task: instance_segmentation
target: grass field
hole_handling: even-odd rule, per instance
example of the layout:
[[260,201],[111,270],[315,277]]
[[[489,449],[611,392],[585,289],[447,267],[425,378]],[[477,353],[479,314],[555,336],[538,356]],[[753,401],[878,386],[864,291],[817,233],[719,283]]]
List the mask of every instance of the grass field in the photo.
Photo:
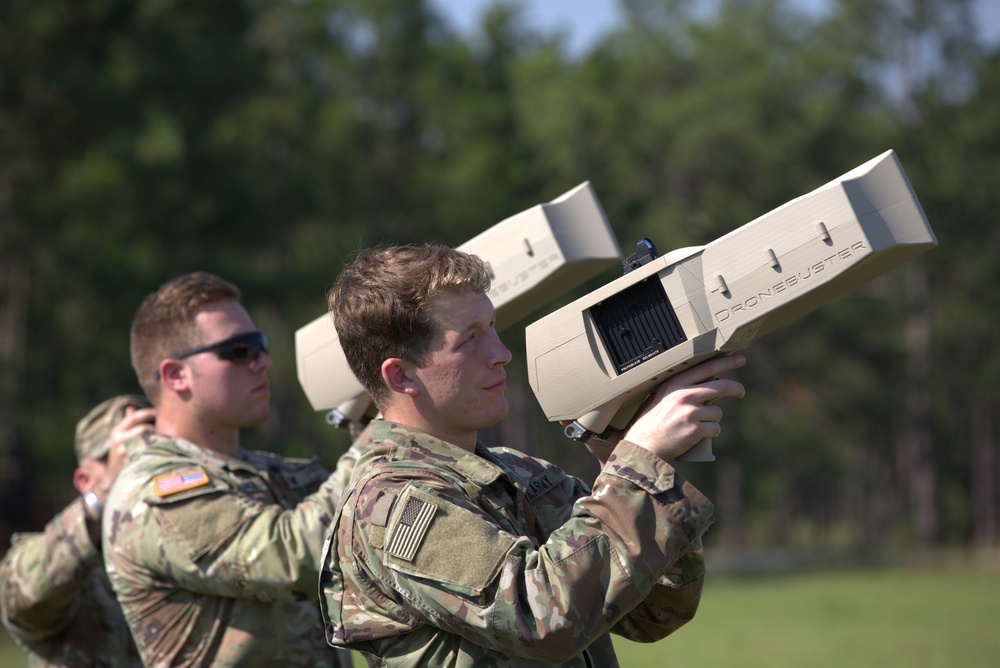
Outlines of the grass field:
[[[942,569],[845,571],[753,577],[717,576],[709,578],[697,618],[672,637],[648,646],[615,639],[623,668],[716,668],[895,668],[992,668],[1000,664],[1000,573],[995,570],[965,570],[951,566]],[[4,631],[0,631],[0,667],[24,666],[23,657]]]
[[670,638],[649,646],[616,639],[616,645],[623,668],[661,668],[669,666],[747,668],[888,668],[898,666],[910,668],[972,668],[1000,666],[1000,572],[924,571],[836,572],[750,578],[719,577],[708,580],[697,618]]

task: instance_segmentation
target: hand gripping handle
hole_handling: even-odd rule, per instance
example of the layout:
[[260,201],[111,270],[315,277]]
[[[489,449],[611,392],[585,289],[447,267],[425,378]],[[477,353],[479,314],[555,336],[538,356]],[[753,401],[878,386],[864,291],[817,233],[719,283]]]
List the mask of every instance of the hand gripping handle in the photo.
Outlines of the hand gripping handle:
[[712,438],[705,438],[698,442],[688,450],[676,458],[677,461],[694,462],[711,462],[716,460],[712,448]]
[[[677,461],[694,462],[711,462],[717,460],[712,450],[712,438],[705,438],[698,442],[684,453],[676,458]],[[714,380],[720,379],[720,376],[715,376]]]

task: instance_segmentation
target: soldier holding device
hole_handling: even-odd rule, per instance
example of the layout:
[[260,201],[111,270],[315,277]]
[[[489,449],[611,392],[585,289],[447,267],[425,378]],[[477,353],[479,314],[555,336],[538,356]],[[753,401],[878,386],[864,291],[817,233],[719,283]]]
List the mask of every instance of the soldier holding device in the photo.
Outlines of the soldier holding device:
[[336,516],[324,552],[319,597],[329,643],[378,657],[381,665],[474,666],[617,666],[610,632],[647,643],[664,637],[694,618],[705,572],[701,537],[713,522],[713,504],[667,463],[702,439],[718,435],[722,413],[713,400],[744,395],[741,383],[716,377],[744,364],[742,355],[717,358],[691,368],[664,384],[611,453],[592,487],[548,463],[507,448],[484,448],[476,433],[507,415],[505,366],[512,358],[496,333],[488,269],[477,256],[439,246],[408,246],[362,252],[341,276],[329,296],[339,339],[354,372],[382,414],[371,423],[372,446],[359,463]]

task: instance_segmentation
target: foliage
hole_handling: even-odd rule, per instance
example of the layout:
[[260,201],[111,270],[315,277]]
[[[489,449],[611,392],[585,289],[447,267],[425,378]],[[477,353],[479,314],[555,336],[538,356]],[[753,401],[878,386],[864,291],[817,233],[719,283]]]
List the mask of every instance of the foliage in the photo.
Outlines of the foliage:
[[[646,235],[662,250],[706,243],[892,147],[896,150],[941,242],[941,247],[754,344],[741,378],[750,389],[746,400],[728,403],[718,465],[683,471],[719,501],[719,526],[708,539],[722,545],[784,544],[876,548],[919,543],[994,544],[997,539],[996,379],[1000,373],[992,323],[998,237],[992,218],[997,208],[999,55],[967,38],[968,2],[837,2],[820,18],[797,13],[790,1],[723,2],[709,15],[691,1],[626,0],[622,28],[579,58],[569,58],[560,39],[530,30],[515,3],[496,3],[473,38],[455,35],[427,4],[416,0],[182,3],[85,0],[32,3],[0,0],[0,440],[2,532],[40,526],[70,495],[72,425],[89,407],[111,394],[138,390],[127,357],[129,322],[140,299],[164,280],[194,269],[212,270],[241,285],[250,313],[272,339],[275,415],[262,428],[247,432],[244,445],[335,462],[349,440],[310,409],[295,377],[294,331],[324,312],[323,297],[349,253],[362,245],[430,240],[457,245],[500,220],[591,180],[626,253]],[[511,365],[511,416],[483,439],[521,447],[585,476],[594,471],[538,412],[517,362]],[[523,328],[504,332],[516,359],[523,359]]]

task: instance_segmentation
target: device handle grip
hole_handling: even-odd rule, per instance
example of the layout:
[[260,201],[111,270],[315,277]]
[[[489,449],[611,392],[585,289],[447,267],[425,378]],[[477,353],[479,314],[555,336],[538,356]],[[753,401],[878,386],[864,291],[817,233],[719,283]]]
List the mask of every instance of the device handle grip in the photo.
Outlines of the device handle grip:
[[676,458],[677,461],[694,462],[711,462],[716,460],[712,448],[712,438],[705,438],[698,442],[688,450]]
[[[712,448],[712,438],[705,438],[698,442],[684,453],[676,458],[677,461],[694,462],[711,462],[716,460]],[[721,376],[715,376],[712,380],[718,380]],[[715,403],[713,401],[708,403]]]

